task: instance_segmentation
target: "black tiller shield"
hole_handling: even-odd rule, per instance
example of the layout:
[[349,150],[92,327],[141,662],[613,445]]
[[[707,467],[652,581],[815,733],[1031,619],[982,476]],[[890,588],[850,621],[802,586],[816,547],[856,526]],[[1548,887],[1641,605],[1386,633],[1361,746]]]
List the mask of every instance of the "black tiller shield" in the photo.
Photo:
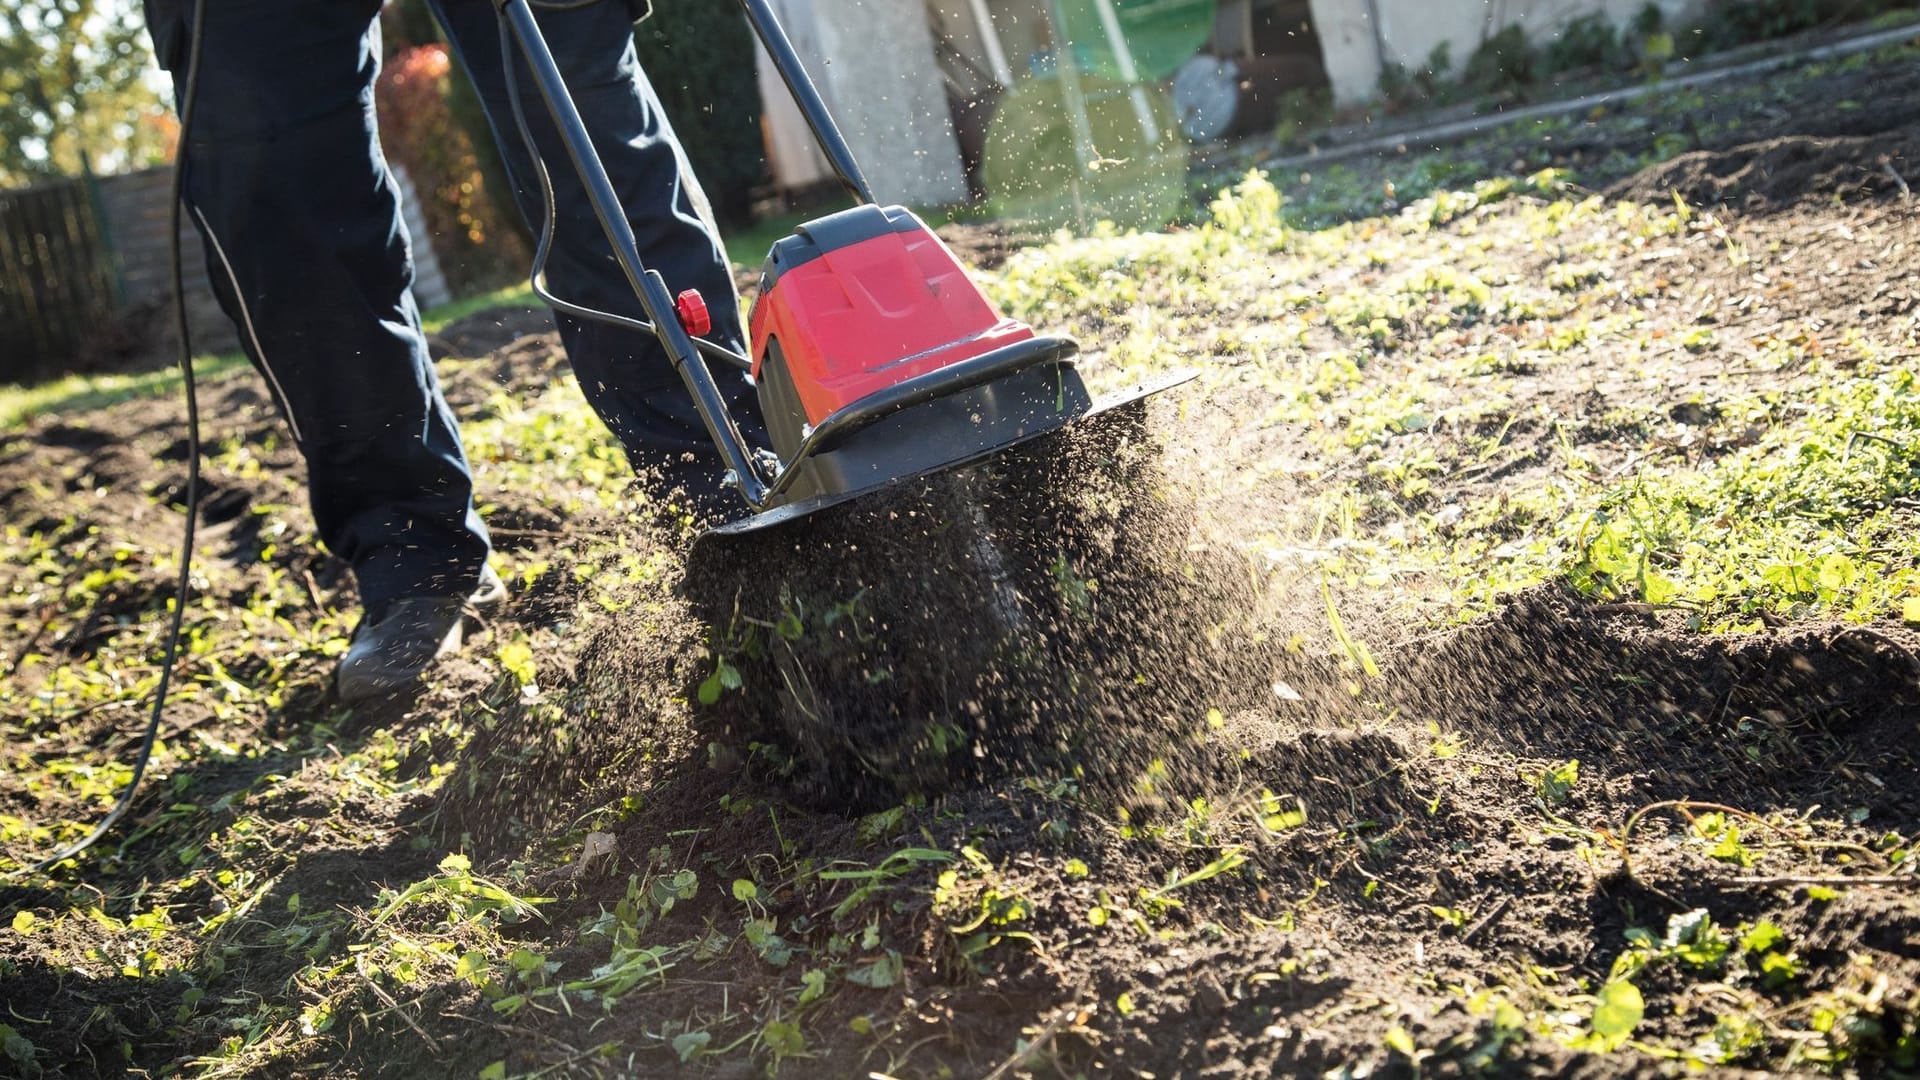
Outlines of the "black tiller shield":
[[1195,379],[1197,371],[1183,371],[1134,385],[1098,398],[1088,412],[1048,429],[1033,430],[1007,442],[921,472],[894,477],[860,488],[806,499],[711,528],[696,538],[696,545],[715,542],[779,527],[831,508],[908,483],[916,479],[982,462],[1013,448],[1062,433],[1070,428],[1079,431],[1090,425],[1140,422],[1150,398]]

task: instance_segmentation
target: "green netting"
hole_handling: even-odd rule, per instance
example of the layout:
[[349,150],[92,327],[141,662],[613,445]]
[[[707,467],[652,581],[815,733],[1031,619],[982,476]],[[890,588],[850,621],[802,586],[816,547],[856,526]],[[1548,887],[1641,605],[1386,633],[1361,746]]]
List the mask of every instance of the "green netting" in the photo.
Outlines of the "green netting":
[[[1170,105],[1158,88],[1130,88],[1089,77],[1076,81],[1084,102],[1090,146],[1076,147],[1075,125],[1066,103],[1074,88],[1056,77],[1028,80],[1009,93],[996,112],[986,145],[984,176],[992,208],[999,216],[1060,227],[1086,228],[1103,219],[1127,228],[1158,229],[1179,213],[1184,196],[1189,150]],[[1153,120],[1156,138],[1148,139],[1134,95],[1141,95]]]
[[[1156,81],[1169,77],[1208,42],[1215,22],[1217,0],[1109,0],[1141,80]],[[1063,34],[1070,43],[1080,69],[1112,79],[1123,78],[1122,64],[1102,21],[1098,0],[1057,0]]]

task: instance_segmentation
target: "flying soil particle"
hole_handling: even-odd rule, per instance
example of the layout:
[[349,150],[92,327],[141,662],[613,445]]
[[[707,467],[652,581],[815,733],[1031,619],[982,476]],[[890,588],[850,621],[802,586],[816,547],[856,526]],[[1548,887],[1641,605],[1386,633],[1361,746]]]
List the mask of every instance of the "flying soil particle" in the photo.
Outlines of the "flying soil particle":
[[1192,544],[1193,506],[1160,471],[1161,445],[1138,420],[1120,419],[1063,434],[978,468],[902,486],[785,530],[704,546],[682,585],[730,676],[712,711],[745,740],[778,744],[798,794],[851,807],[891,805],[901,798],[1007,771],[1078,773],[1087,781],[1118,780],[1175,753],[1181,733],[1194,731],[1225,688],[1266,684],[1252,669],[1267,662],[1249,630],[1250,577],[1230,553]]

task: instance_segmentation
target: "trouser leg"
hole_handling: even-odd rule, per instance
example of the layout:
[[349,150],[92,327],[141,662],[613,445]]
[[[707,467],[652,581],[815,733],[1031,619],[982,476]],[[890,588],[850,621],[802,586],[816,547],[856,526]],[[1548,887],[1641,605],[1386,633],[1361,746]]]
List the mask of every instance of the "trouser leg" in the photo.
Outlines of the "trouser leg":
[[[605,0],[569,10],[539,10],[536,17],[632,225],[644,263],[662,273],[672,291],[700,290],[713,316],[712,339],[738,352],[745,352],[736,291],[709,207],[633,48],[627,3]],[[680,377],[652,335],[559,314],[557,319],[571,364],[593,408],[624,446],[637,471],[658,470],[693,490],[712,489],[723,467]],[[555,188],[557,231],[548,277],[555,294],[574,303],[638,318],[645,316],[606,240],[529,71],[515,50],[514,61],[521,101]],[[494,5],[474,0],[430,0],[483,102],[523,214],[536,228],[544,214],[537,175],[513,119]],[[766,443],[756,395],[742,372],[716,367],[714,374],[746,439],[758,446]]]
[[[413,267],[396,188],[377,141],[372,89],[378,67],[377,0],[210,1],[187,167],[188,212],[205,240],[211,281],[252,362],[265,376],[307,461],[312,509],[322,542],[354,566],[364,602],[371,606],[400,596],[462,593],[473,588],[490,544],[473,506],[471,478],[456,426],[430,362],[411,290]],[[180,93],[185,87],[184,0],[147,0],[156,43]]]

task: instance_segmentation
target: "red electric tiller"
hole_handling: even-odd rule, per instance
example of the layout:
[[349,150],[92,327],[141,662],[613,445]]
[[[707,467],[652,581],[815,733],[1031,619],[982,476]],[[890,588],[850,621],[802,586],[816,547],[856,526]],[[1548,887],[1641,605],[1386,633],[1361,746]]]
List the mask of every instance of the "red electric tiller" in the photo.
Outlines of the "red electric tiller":
[[[494,0],[502,24],[501,47],[508,79],[514,79],[513,45],[519,45],[611,246],[648,318],[643,321],[572,304],[547,292],[542,271],[552,241],[552,188],[513,87],[509,94],[548,204],[533,275],[534,291],[557,310],[654,334],[680,373],[737,489],[754,513],[711,532],[731,535],[780,524],[914,477],[973,462],[1054,431],[1076,420],[1138,402],[1187,378],[1180,375],[1093,403],[1074,367],[1076,343],[1001,317],[968,278],[950,250],[908,209],[878,206],[852,155],[766,0],[742,0],[747,15],[780,71],[842,184],[860,205],[809,223],[772,247],[750,320],[751,360],[701,337],[711,329],[705,304],[696,291],[673,294],[660,274],[645,268],[626,216],[538,27],[530,5],[569,7],[573,0]],[[191,572],[195,514],[189,509],[162,673],[132,776],[111,810],[83,839],[8,877],[37,873],[95,844],[130,807],[153,750],[177,653]],[[773,448],[755,453],[745,444],[705,362],[707,356],[753,373]],[[186,504],[197,506],[199,483],[198,411],[178,243],[173,250],[173,290],[188,414],[189,457]],[[180,129],[183,147],[189,144],[207,4],[195,4]],[[172,235],[178,240],[185,152],[174,168]]]
[[[692,289],[676,295],[660,274],[645,267],[625,214],[536,22],[531,0],[494,0],[502,23],[502,54],[518,43],[616,257],[643,305],[646,322],[579,307],[547,293],[539,272],[552,236],[551,190],[515,94],[511,94],[521,130],[547,189],[549,209],[534,273],[535,290],[555,309],[655,334],[681,375],[726,466],[725,484],[736,488],[753,514],[713,531],[733,535],[789,521],[910,478],[973,462],[1101,412],[1132,403],[1184,380],[1176,378],[1093,402],[1075,368],[1076,343],[1001,316],[932,231],[906,207],[878,205],[853,155],[766,0],[741,0],[747,16],[778,69],[842,185],[860,205],[813,221],[772,246],[749,319],[751,358],[702,338],[711,328],[705,301]],[[705,361],[709,357],[751,372],[773,446],[757,452],[745,444]],[[513,56],[502,55],[511,79]]]

